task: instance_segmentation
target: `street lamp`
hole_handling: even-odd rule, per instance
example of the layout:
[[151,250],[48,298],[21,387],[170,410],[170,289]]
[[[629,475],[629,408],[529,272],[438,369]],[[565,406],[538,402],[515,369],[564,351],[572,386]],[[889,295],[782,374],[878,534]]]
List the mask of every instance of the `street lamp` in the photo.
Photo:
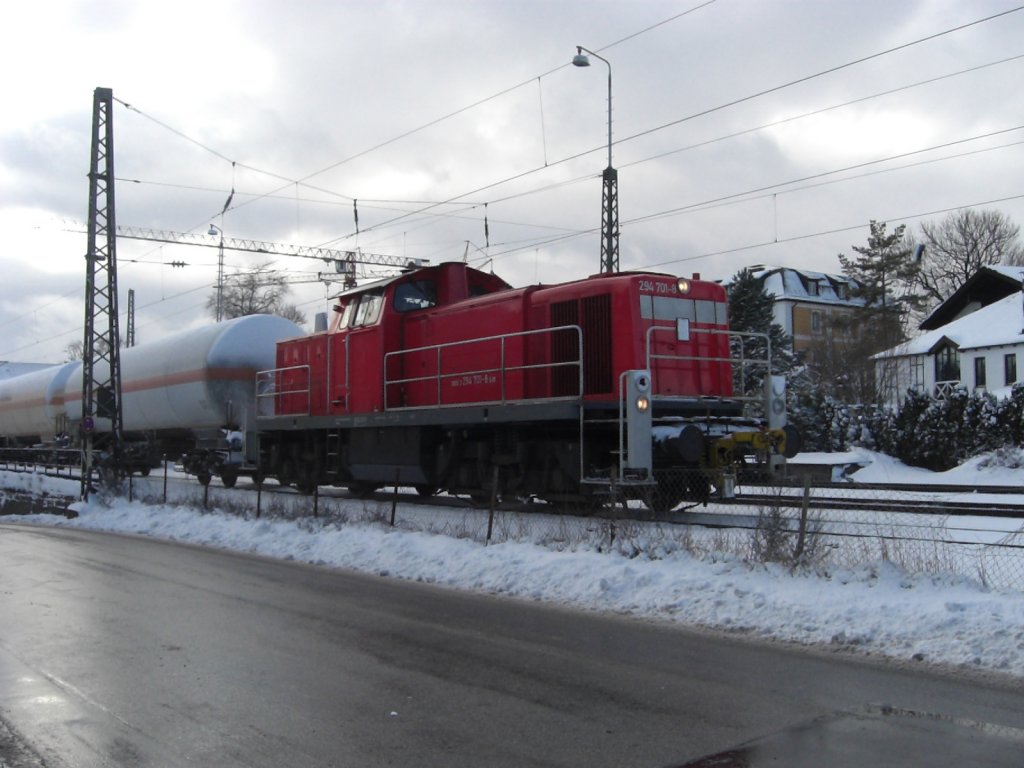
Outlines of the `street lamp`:
[[612,167],[612,75],[610,61],[582,46],[577,46],[577,54],[573,57],[572,64],[578,67],[590,67],[590,61],[587,54],[603,61],[608,67],[608,165],[603,174],[601,270],[604,273],[619,272],[619,225],[617,191],[617,170]]
[[222,229],[211,223],[208,231],[208,235],[220,235],[218,254],[218,271],[216,287],[216,298],[215,319],[218,323],[222,321],[223,317],[223,299],[224,277],[224,241]]

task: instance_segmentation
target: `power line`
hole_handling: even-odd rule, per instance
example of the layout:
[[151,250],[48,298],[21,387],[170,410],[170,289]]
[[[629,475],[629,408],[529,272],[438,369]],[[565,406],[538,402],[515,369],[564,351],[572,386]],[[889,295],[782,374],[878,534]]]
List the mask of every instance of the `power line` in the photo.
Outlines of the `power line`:
[[[615,145],[634,140],[661,130],[759,98],[881,57],[905,49],[1023,10],[1024,6],[1014,8],[935,33],[858,58],[725,103],[614,141]],[[411,216],[423,214],[440,205],[448,204],[548,169],[603,149],[601,146],[514,174],[504,179],[481,186],[467,192],[447,198],[443,201],[401,215],[373,226],[364,228],[363,232],[383,228],[407,219]],[[354,232],[328,241],[324,245],[331,245],[353,237]]]
[[[786,243],[795,242],[862,229],[868,226],[870,222],[859,222],[861,223],[816,232],[776,239],[698,255],[643,265],[637,268],[644,269],[692,261]],[[897,216],[875,217],[875,221],[905,221],[946,214],[957,211],[1024,199],[1024,194],[1020,194],[928,211]]]

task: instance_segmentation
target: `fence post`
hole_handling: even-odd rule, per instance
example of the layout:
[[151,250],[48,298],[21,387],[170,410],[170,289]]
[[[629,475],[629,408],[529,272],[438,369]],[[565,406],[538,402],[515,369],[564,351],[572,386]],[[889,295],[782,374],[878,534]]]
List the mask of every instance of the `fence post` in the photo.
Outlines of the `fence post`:
[[496,462],[493,469],[492,483],[489,508],[488,525],[485,544],[489,544],[492,537],[494,517],[498,493],[499,466]]
[[167,502],[168,470],[167,463],[167,455],[165,454],[163,458],[163,503],[166,504]]
[[390,522],[390,527],[394,528],[396,523],[396,516],[398,496],[398,491],[400,476],[400,469],[396,469],[392,500]]
[[794,561],[799,564],[805,548],[806,542],[807,523],[811,488],[811,482],[810,473],[804,475],[804,485],[799,524],[797,541],[794,553]]
[[260,519],[261,515],[261,511],[262,489],[263,483],[261,479],[256,483],[257,495],[256,518]]
[[315,518],[318,518],[319,498],[319,485],[314,485],[313,496],[314,500],[313,513]]

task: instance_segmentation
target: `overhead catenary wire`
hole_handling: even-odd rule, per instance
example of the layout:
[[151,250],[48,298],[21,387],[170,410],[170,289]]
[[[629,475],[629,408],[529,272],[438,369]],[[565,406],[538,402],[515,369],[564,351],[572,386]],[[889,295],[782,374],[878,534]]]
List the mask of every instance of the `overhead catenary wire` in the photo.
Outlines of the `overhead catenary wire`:
[[[879,51],[757,92],[645,130],[613,142],[621,144],[656,132],[814,79],[981,24],[1024,10],[1024,6],[1019,6]],[[293,184],[303,184],[313,177],[401,140],[455,116],[512,92],[532,82],[536,78],[531,78],[412,129],[305,176],[298,181],[245,164],[237,165],[286,181],[285,186],[271,192],[255,195],[241,205],[275,194]],[[363,228],[360,232],[381,229],[404,220],[411,216],[423,215],[440,206],[458,204],[466,197],[515,181],[553,166],[565,163],[603,149],[596,147],[549,163],[546,158],[544,164],[447,199],[428,203],[421,207],[367,228]],[[707,6],[710,2],[699,5],[622,38],[597,50],[605,50]],[[125,102],[120,102],[184,138],[234,165],[236,161],[150,116]],[[352,237],[357,233],[351,233],[322,242],[320,246],[328,246]],[[353,201],[356,199],[335,191],[312,186],[308,187]],[[544,77],[568,66],[563,64],[535,77]]]

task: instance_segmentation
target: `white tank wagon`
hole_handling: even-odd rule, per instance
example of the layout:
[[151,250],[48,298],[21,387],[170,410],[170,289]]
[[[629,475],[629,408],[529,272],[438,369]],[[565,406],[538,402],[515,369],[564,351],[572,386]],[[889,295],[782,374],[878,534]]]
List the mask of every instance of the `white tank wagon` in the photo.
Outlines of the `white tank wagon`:
[[51,443],[66,430],[65,393],[67,382],[78,369],[77,380],[81,382],[80,363],[71,362],[34,371],[18,376],[0,380],[0,439],[9,444],[42,443]]
[[[205,483],[216,473],[228,485],[233,485],[238,475],[255,471],[258,458],[255,385],[257,372],[276,367],[276,342],[304,334],[300,326],[286,319],[269,315],[251,315],[178,333],[121,351],[122,427],[126,436],[150,435],[168,445],[189,443],[182,460],[185,468]],[[82,419],[82,375],[80,366],[67,381],[64,395],[67,417],[77,431]],[[109,419],[95,419],[96,430],[109,429]]]

